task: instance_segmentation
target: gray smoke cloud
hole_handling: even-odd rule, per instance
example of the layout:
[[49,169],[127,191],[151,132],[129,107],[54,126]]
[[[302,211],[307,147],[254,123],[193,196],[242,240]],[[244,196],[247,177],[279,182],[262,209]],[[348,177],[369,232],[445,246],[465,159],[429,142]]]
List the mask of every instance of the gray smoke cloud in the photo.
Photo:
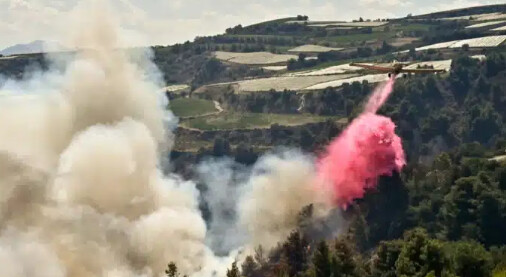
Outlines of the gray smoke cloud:
[[[274,247],[279,242],[285,239],[292,231],[300,226],[300,212],[306,207],[313,204],[313,210],[312,219],[318,220],[323,224],[335,226],[337,222],[341,222],[340,213],[332,209],[332,204],[324,191],[316,190],[313,185],[316,172],[313,157],[296,150],[282,149],[265,155],[251,168],[245,168],[228,159],[206,160],[199,165],[198,170],[201,182],[205,183],[207,189],[203,197],[207,204],[211,215],[207,240],[215,252],[224,253],[239,248],[248,253],[253,249],[260,245],[267,249]],[[322,230],[321,232],[330,233]]]
[[321,190],[316,190],[314,184],[316,171],[313,158],[298,151],[292,150],[285,150],[278,153],[265,155],[256,164],[239,201],[240,223],[249,235],[249,245],[253,247],[261,245],[268,249],[274,246],[288,236],[291,231],[298,227],[299,215],[303,208],[311,204],[315,205],[313,217],[318,218],[325,218],[330,214],[332,207],[328,194]]
[[219,255],[228,255],[229,252],[240,247],[245,243],[247,238],[244,230],[239,227],[238,220],[237,206],[241,192],[248,177],[250,170],[236,163],[231,158],[221,158],[219,159],[209,159],[205,160],[198,165],[197,171],[199,182],[205,184],[206,189],[202,197],[210,212],[211,218],[207,220],[209,223],[209,229],[207,233],[207,244]]
[[77,53],[52,62],[59,65],[57,69],[31,75],[28,81],[6,81],[1,90],[14,94],[0,100],[0,238],[2,271],[14,276],[160,276],[169,261],[175,261],[183,273],[197,273],[213,255],[205,244],[206,227],[198,209],[198,192],[193,183],[181,180],[175,176],[162,176],[159,169],[159,157],[170,148],[172,137],[166,130],[167,123],[175,121],[170,114],[161,109],[160,76],[151,62],[149,53],[139,51],[122,51],[114,21],[103,2],[87,1],[72,13],[78,21],[86,20],[73,26],[74,42],[82,48]]
[[[325,197],[311,187],[315,172],[312,158],[295,151],[266,155],[251,169],[239,168],[230,161],[208,161],[199,166],[200,178],[209,188],[204,197],[210,206],[213,216],[208,229],[199,209],[200,194],[194,182],[182,180],[178,175],[163,176],[160,163],[174,141],[171,129],[178,120],[164,108],[168,102],[160,91],[162,85],[160,74],[151,60],[152,54],[146,49],[122,51],[121,32],[112,13],[104,1],[85,1],[71,13],[73,21],[69,22],[70,44],[80,49],[74,54],[52,59],[53,67],[48,71],[31,74],[29,79],[22,81],[6,80],[0,90],[9,95],[0,98],[0,262],[3,274],[10,277],[31,276],[162,276],[168,262],[175,262],[182,273],[192,276],[223,276],[233,260],[257,245],[272,247],[296,227],[298,214],[305,205],[318,202],[317,215],[325,216],[329,209]],[[217,257],[213,250],[225,256]]]

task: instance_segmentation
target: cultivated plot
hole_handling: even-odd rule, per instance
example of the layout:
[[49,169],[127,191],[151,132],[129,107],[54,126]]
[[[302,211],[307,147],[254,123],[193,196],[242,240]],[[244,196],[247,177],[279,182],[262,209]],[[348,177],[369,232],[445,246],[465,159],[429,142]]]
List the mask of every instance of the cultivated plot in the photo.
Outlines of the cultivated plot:
[[321,83],[338,80],[342,79],[349,78],[357,75],[349,74],[345,74],[341,75],[315,76],[283,76],[279,77],[263,78],[248,80],[241,81],[237,83],[239,91],[244,92],[256,92],[274,90],[278,91],[289,90],[302,90],[308,87]]
[[[501,35],[497,36],[489,36],[477,38],[468,39],[451,41],[438,43],[425,46],[414,49],[417,51],[420,51],[432,49],[456,48],[459,48],[466,44],[473,48],[485,48],[496,47],[502,44],[506,39],[506,35]],[[405,53],[409,51],[406,50],[398,53]]]
[[340,51],[344,49],[345,48],[334,48],[316,45],[304,45],[288,50],[288,52],[293,53],[324,53],[334,51]]
[[177,84],[175,85],[171,85],[163,88],[162,90],[168,92],[175,92],[183,90],[190,88],[188,85],[184,84]]
[[[447,42],[443,42],[429,45],[417,48],[416,47],[416,51],[420,51],[432,49],[438,49],[447,48],[451,46],[452,45],[458,41],[449,41]],[[407,52],[409,51],[404,51]]]
[[359,67],[353,66],[348,65],[350,64],[341,64],[343,65],[331,66],[326,68],[313,70],[297,72],[295,73],[289,73],[285,76],[314,76],[333,75],[338,74],[351,73],[363,70],[364,69]]
[[287,69],[287,66],[266,66],[261,68],[265,69],[263,70],[274,71],[282,71]]
[[405,67],[407,69],[412,69],[423,68],[428,66],[432,66],[434,68],[432,69],[440,70],[444,70],[448,71],[451,69],[451,65],[452,61],[451,59],[447,60],[431,61],[430,61],[415,63]]
[[388,22],[349,22],[345,23],[334,23],[312,24],[308,24],[309,27],[356,27],[360,28],[361,27],[377,27],[382,26],[388,24]]
[[247,113],[227,112],[219,115],[192,119],[181,122],[181,127],[204,130],[227,130],[246,129],[269,128],[274,124],[278,124],[284,126],[295,126],[313,123],[322,122],[331,118],[338,119],[333,117],[318,116],[306,114],[278,114],[256,113]]
[[506,23],[506,20],[500,20],[498,21],[494,21],[481,23],[475,24],[465,27],[467,29],[480,28],[484,27],[497,25]]
[[312,27],[352,27],[350,28],[357,27],[377,27],[382,26],[388,24],[388,22],[384,21],[383,22],[379,21],[373,21],[353,22],[331,21],[287,21],[286,24],[307,24],[307,26]]
[[490,13],[492,14],[487,14],[479,16],[479,17],[473,20],[477,21],[487,21],[491,20],[506,19],[506,14],[504,13]]
[[208,115],[213,114],[219,112],[215,105],[213,101],[206,100],[193,98],[178,98],[170,101],[169,106],[171,110],[176,116],[185,118],[186,117],[194,117]]
[[387,74],[375,74],[371,75],[367,75],[349,78],[332,81],[322,83],[305,88],[304,90],[321,90],[330,87],[339,87],[343,85],[344,83],[348,83],[368,81],[370,83],[376,83],[380,82],[387,81],[389,78]]
[[506,31],[506,26],[502,26],[502,27],[495,28],[490,31]]
[[466,44],[470,47],[496,47],[502,44],[506,39],[506,35],[501,35],[503,36],[490,36],[470,39],[460,40],[450,46],[450,48],[459,48]]
[[461,16],[453,17],[440,18],[439,20],[464,20],[483,21],[494,20],[506,18],[506,14],[504,14],[499,12],[495,12],[493,13],[489,13],[477,14]]
[[391,40],[390,45],[397,47],[399,47],[408,44],[412,43],[420,39],[421,38],[413,37],[404,37],[400,38],[395,38],[392,42]]
[[285,63],[292,59],[296,59],[299,57],[295,55],[279,54],[275,54],[268,52],[260,52],[244,53],[228,52],[218,51],[214,53],[214,54],[217,59],[234,63],[250,65],[263,65]]

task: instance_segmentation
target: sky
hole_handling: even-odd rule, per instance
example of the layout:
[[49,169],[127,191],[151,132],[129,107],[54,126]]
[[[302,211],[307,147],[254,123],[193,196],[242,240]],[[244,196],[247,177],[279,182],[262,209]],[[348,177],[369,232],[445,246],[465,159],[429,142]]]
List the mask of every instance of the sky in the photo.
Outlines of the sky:
[[[197,36],[221,34],[227,28],[240,24],[244,26],[262,21],[301,14],[309,16],[310,20],[350,20],[362,17],[366,19],[403,17],[410,13],[414,15],[443,10],[479,5],[504,3],[504,0],[350,0],[185,0],[110,0],[112,7],[116,10],[127,37],[126,42],[129,46],[152,45],[167,45],[192,40]],[[27,43],[35,40],[58,41],[69,31],[67,23],[72,11],[81,0],[0,0],[0,45],[0,49],[19,43]]]

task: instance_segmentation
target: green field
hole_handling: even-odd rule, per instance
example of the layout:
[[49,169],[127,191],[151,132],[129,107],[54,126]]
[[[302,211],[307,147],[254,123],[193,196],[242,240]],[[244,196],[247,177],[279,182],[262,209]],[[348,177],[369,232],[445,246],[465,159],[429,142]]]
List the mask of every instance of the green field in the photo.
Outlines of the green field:
[[193,98],[177,98],[170,101],[169,107],[174,114],[179,117],[191,117],[203,115],[213,113],[217,111],[213,102],[208,100],[199,99]]
[[292,126],[320,122],[330,119],[338,119],[333,117],[293,114],[276,114],[254,113],[242,113],[228,112],[215,116],[204,117],[186,120],[181,123],[184,127],[205,130],[220,130],[264,128],[269,128],[272,124],[277,124],[285,126]]

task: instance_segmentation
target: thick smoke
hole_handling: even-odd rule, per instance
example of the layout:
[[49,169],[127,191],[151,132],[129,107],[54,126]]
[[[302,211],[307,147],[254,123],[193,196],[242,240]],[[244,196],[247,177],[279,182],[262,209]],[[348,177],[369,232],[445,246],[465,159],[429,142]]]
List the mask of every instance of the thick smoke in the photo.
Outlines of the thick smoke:
[[[68,23],[71,40],[65,44],[80,48],[76,52],[52,60],[53,67],[48,72],[31,74],[31,79],[19,82],[8,80],[1,89],[13,95],[0,98],[0,261],[2,272],[8,276],[161,276],[169,261],[175,262],[182,273],[194,276],[224,275],[224,271],[244,248],[250,249],[260,244],[269,248],[286,237],[297,224],[298,214],[305,205],[322,203],[316,214],[324,214],[328,210],[322,197],[311,186],[316,172],[311,158],[292,151],[264,156],[253,169],[236,169],[230,164],[216,164],[209,162],[200,166],[201,177],[209,188],[205,196],[213,215],[208,228],[199,209],[199,193],[194,182],[186,181],[174,175],[164,176],[160,169],[160,159],[171,147],[173,135],[167,129],[168,125],[174,126],[175,118],[163,109],[167,102],[162,102],[160,75],[151,61],[149,50],[124,51],[116,21],[103,1],[86,1],[71,14],[76,24]],[[217,258],[211,249],[230,255]]]
[[162,177],[157,159],[170,145],[171,134],[165,131],[164,122],[172,117],[160,108],[160,83],[149,59],[149,54],[121,51],[115,23],[101,1],[88,2],[72,14],[78,19],[87,21],[73,26],[74,42],[83,49],[67,58],[63,66],[43,74],[32,74],[32,79],[24,82],[7,81],[2,89],[17,95],[0,99],[0,239],[0,261],[2,272],[10,276],[158,276],[170,261],[176,262],[184,273],[196,273],[214,257],[205,244],[206,227],[198,209],[198,192],[193,183],[183,181],[175,177]]
[[197,168],[198,177],[200,182],[205,185],[206,190],[202,194],[203,201],[207,204],[206,208],[209,210],[210,218],[206,220],[209,222],[209,229],[207,233],[207,244],[219,255],[227,255],[232,250],[242,246],[246,241],[246,237],[244,231],[238,226],[238,218],[237,207],[242,188],[249,174],[249,169],[245,168],[228,158],[223,158],[219,159],[211,159],[203,161]]
[[306,207],[313,204],[314,208],[311,218],[323,219],[326,223],[341,222],[340,213],[334,213],[329,217],[332,206],[330,200],[323,191],[318,190],[312,185],[316,174],[313,157],[294,150],[281,149],[276,152],[264,155],[252,168],[245,168],[235,163],[231,159],[205,160],[198,168],[200,179],[206,186],[207,190],[203,195],[211,215],[208,234],[208,241],[213,250],[222,254],[238,248],[247,252],[260,244],[267,249],[275,246],[289,235],[292,231],[300,226],[300,212]]
[[261,245],[268,248],[274,246],[298,226],[299,214],[303,208],[311,204],[316,205],[314,216],[323,218],[328,215],[330,208],[326,192],[318,189],[312,185],[316,176],[316,172],[313,159],[297,151],[285,151],[274,155],[266,155],[254,166],[252,175],[245,187],[245,192],[240,202],[240,223],[246,230],[249,235],[249,241],[252,246]]

